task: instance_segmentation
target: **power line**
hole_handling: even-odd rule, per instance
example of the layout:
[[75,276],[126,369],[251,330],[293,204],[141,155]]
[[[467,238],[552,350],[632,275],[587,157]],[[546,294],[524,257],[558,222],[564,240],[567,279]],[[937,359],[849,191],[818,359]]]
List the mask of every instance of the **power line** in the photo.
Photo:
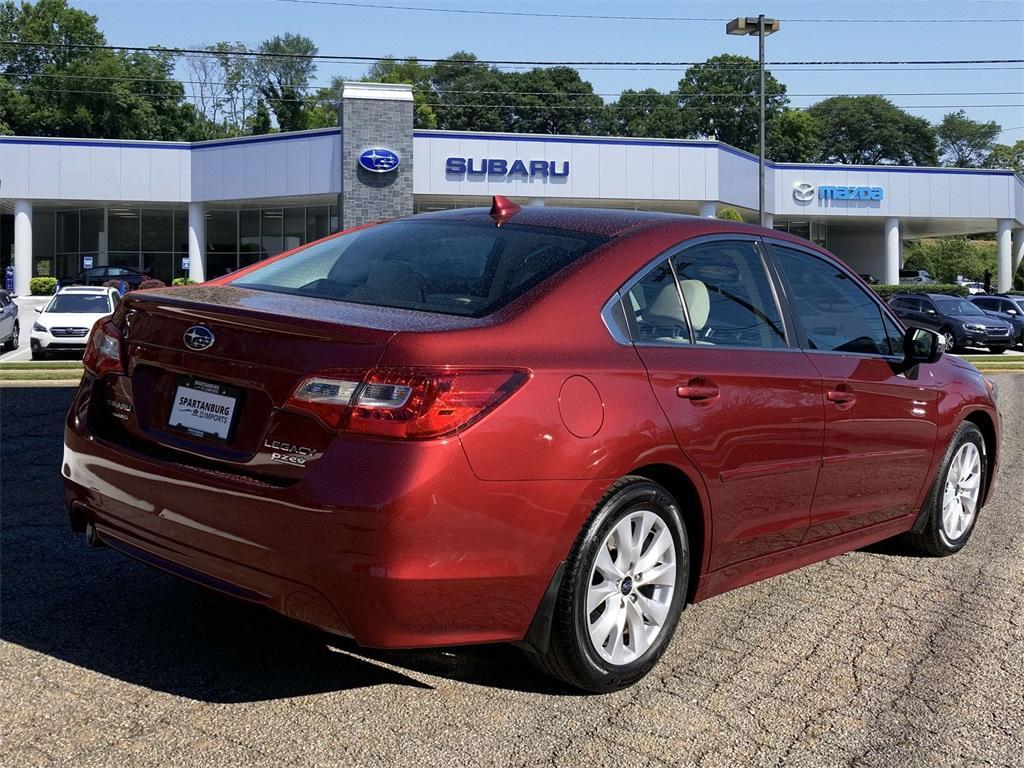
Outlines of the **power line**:
[[[449,103],[439,102],[428,105],[433,108],[477,108],[526,109],[596,109],[605,105],[551,104],[527,104],[483,102]],[[662,110],[703,112],[713,110],[733,112],[735,108],[725,105],[698,107],[681,107],[672,105],[654,106],[653,107],[621,105],[623,109],[641,109],[651,111]],[[31,88],[29,93],[66,93],[100,95],[115,95],[112,90]],[[335,104],[334,100],[326,98],[261,97],[265,101],[275,103],[281,102],[294,103]],[[159,98],[172,98],[178,100],[194,100],[200,98],[193,95],[185,94],[131,91],[123,95]],[[954,109],[964,106],[956,104],[930,104],[926,105],[895,105],[903,109]],[[1001,104],[968,105],[974,108],[1024,108],[1024,103],[1016,104]],[[831,109],[850,110],[860,110],[858,106],[838,106]],[[806,107],[791,107],[792,111],[806,111]]]
[[[685,22],[710,22],[721,23],[729,20],[723,17],[700,17],[654,16],[552,13],[488,10],[461,8],[442,8],[376,3],[352,2],[337,0],[274,0],[294,4],[332,6],[373,10],[392,10],[450,14],[514,17],[553,18],[584,20]],[[787,18],[785,23],[860,23],[869,24],[882,23],[886,24],[907,23],[952,24],[975,23],[1021,23],[1022,19],[990,18],[976,18],[960,19],[919,17],[912,19],[845,18]]]
[[[377,63],[390,57],[329,54],[286,54],[246,49],[224,53],[200,48],[110,45],[73,43],[48,43],[17,41],[7,41],[0,44],[22,47],[57,48],[141,52],[157,54],[192,55],[218,57],[225,55],[283,60],[291,59]],[[484,60],[462,61],[443,58],[407,57],[420,62],[443,63],[451,65],[582,66],[647,66],[674,67],[704,65],[718,66],[698,61],[619,61],[613,60],[599,61],[517,60]],[[769,66],[825,66],[918,65],[979,65],[1024,64],[1024,59],[999,59],[869,60],[818,60],[765,62]],[[723,65],[723,69],[733,68],[750,69],[749,65]]]
[[[25,77],[26,85],[39,78],[63,80],[77,80],[121,82],[176,83],[184,85],[201,86],[232,86],[238,88],[258,88],[263,84],[255,81],[230,82],[215,80],[190,80],[101,75],[78,75],[63,73],[39,73]],[[510,91],[444,88],[440,92],[446,94],[497,95],[506,96],[554,96],[576,98],[595,96],[619,98],[623,96],[638,97],[675,96],[675,92],[662,92],[650,94],[634,90],[628,94],[624,91],[612,92],[530,91]],[[916,91],[844,93],[831,92],[768,94],[796,98],[824,98],[834,96],[880,96],[907,97],[940,96],[1007,96],[1024,95],[1024,91],[945,91]],[[697,94],[685,94],[691,96],[726,98],[753,98],[757,94],[712,92],[705,91]],[[320,90],[331,86],[288,84],[298,90]],[[413,86],[413,93],[435,94],[439,92],[429,88],[418,88]],[[15,78],[23,76],[12,73],[0,72],[0,77]]]

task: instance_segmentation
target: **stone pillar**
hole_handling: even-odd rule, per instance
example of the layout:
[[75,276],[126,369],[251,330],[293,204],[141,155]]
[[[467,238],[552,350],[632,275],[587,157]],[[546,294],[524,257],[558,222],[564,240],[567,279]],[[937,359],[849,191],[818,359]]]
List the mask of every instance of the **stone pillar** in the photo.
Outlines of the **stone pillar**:
[[1002,292],[1010,290],[1012,285],[1011,237],[1012,219],[999,219],[997,223],[996,239],[997,243],[997,291]]
[[32,235],[32,203],[27,200],[16,200],[14,204],[14,235],[13,246],[14,284],[15,293],[20,296],[26,296],[30,294],[30,282],[32,274],[32,258],[33,254]]
[[699,216],[707,218],[715,218],[717,213],[716,208],[716,202],[705,201],[700,203]]
[[1017,271],[1024,260],[1024,228],[1017,228],[1012,231],[1011,244],[1011,275],[1016,275]]
[[[339,120],[341,132],[341,175],[342,191],[339,202],[341,228],[346,229],[369,222],[411,215],[413,210],[413,98],[411,85],[355,82],[345,82],[343,86]],[[371,170],[359,163],[362,153],[375,149],[387,150],[398,157],[397,165],[379,161],[377,170]]]
[[882,283],[890,285],[899,284],[899,270],[901,265],[900,230],[900,222],[898,218],[890,217],[885,219],[885,268]]
[[188,210],[188,241],[189,263],[188,278],[197,282],[205,282],[205,254],[206,248],[205,225],[205,206],[201,203],[190,203]]

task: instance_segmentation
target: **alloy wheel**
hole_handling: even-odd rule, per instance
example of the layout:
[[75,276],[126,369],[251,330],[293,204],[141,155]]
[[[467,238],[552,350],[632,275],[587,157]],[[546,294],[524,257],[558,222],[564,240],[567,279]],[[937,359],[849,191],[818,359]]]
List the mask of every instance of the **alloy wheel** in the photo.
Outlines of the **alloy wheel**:
[[945,346],[945,352],[952,352],[955,346],[955,336],[950,332],[946,332],[943,334]]
[[677,544],[667,523],[657,512],[641,509],[622,518],[609,533],[600,547],[591,572],[587,593],[586,616],[590,639],[594,649],[604,661],[614,665],[629,664],[644,655],[656,641],[669,617],[676,584]]
[[978,447],[972,442],[965,442],[957,451],[952,460],[947,472],[943,495],[941,514],[942,531],[951,542],[959,539],[969,530],[976,516],[981,485],[981,457]]

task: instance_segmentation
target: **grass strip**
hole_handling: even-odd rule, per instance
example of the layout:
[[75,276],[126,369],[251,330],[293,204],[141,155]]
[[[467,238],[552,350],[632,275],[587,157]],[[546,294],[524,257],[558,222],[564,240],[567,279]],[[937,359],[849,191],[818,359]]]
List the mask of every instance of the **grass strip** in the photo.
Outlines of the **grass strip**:
[[44,361],[22,362],[0,362],[0,371],[9,370],[15,371],[18,370],[57,369],[66,370],[81,370],[83,366],[80,361]]
[[4,370],[0,371],[0,381],[49,381],[63,380],[71,381],[81,379],[81,371],[68,370],[64,370],[39,370],[17,371]]

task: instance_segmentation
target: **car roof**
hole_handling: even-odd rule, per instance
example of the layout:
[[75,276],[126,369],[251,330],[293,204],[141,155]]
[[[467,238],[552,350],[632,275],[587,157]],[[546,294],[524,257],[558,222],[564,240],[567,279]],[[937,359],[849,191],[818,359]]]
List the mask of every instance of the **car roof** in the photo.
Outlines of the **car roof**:
[[[678,222],[687,220],[708,221],[699,217],[673,213],[616,209],[543,206],[525,206],[507,218],[509,224],[575,231],[582,233],[612,237],[642,225],[658,222]],[[427,220],[467,221],[492,224],[489,207],[456,209],[419,214],[414,218],[418,221]]]
[[104,294],[114,290],[114,288],[101,286],[70,286],[59,289],[58,294],[72,293],[91,294]]

